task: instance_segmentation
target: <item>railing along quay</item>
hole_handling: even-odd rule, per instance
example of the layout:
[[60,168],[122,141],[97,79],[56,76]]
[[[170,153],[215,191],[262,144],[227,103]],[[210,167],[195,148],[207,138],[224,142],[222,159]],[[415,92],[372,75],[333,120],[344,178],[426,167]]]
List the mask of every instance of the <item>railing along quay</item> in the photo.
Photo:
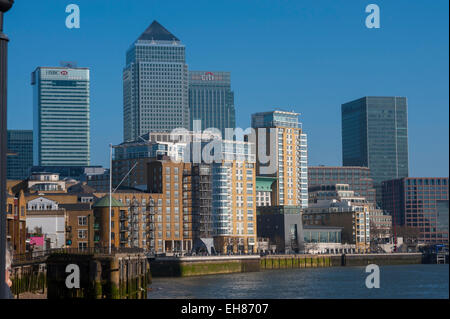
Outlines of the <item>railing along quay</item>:
[[[84,249],[76,248],[56,248],[47,250],[30,252],[23,254],[17,254],[13,256],[13,265],[20,264],[27,262],[45,262],[48,256],[54,254],[78,254],[89,255],[98,254],[109,255],[109,248],[105,247],[89,247]],[[144,249],[140,248],[111,248],[111,254],[124,254],[145,253]]]

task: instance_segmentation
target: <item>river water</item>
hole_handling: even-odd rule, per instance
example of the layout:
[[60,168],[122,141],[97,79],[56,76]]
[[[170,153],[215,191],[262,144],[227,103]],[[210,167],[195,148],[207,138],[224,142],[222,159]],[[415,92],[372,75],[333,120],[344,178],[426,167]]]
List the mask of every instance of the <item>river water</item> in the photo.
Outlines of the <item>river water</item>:
[[148,299],[179,299],[200,299],[204,298],[231,299],[235,298],[250,299],[291,299],[304,298],[308,299],[343,298],[361,298],[365,299],[380,298],[449,298],[449,265],[419,265],[380,266],[380,288],[367,289],[365,284],[366,278],[369,274],[365,272],[365,267],[340,267],[267,270],[251,273],[242,273],[179,278],[154,278],[148,295]]

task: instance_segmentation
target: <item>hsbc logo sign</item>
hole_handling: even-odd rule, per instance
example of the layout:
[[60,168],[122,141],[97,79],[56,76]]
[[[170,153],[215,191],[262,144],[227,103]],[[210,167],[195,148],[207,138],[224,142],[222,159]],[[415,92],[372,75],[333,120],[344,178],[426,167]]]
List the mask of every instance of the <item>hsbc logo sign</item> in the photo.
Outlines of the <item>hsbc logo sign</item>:
[[59,75],[66,76],[68,75],[68,71],[62,70],[64,71],[48,70],[47,70],[46,74],[49,75]]

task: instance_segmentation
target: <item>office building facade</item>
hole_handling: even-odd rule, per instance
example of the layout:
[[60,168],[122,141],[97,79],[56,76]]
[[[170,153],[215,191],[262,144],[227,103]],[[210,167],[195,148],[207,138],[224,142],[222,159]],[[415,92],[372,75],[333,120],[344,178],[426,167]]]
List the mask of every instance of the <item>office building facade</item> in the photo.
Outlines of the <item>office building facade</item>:
[[123,71],[124,117],[124,141],[131,141],[144,134],[157,131],[170,131],[176,128],[189,128],[188,74],[188,67],[185,62],[185,47],[180,40],[168,31],[156,21],[154,21],[131,46],[126,53],[126,65]]
[[258,231],[258,238],[268,238],[270,246],[275,246],[278,253],[298,253],[304,251],[304,239],[301,209],[300,207],[290,206],[264,206],[262,207],[258,207],[257,219]]
[[406,178],[384,181],[382,185],[382,192],[383,206],[392,216],[392,220],[394,224],[393,229],[395,233],[395,226],[405,226],[417,228],[420,232],[419,242],[427,244],[440,243],[448,243],[448,208],[445,214],[445,202],[448,201],[448,178],[411,178]]
[[262,206],[272,206],[272,197],[274,196],[273,191],[274,181],[275,183],[276,179],[272,177],[267,177],[257,176],[256,179],[256,205],[257,207]]
[[33,165],[33,130],[7,130],[7,147],[8,151],[14,153],[7,157],[7,179],[16,179],[14,180],[26,179],[30,173],[30,169]]
[[342,140],[343,166],[360,166],[369,167],[377,193],[377,202],[381,204],[381,182],[384,181],[408,176],[408,132],[407,109],[407,99],[403,97],[364,97],[342,105]]
[[369,167],[359,167],[345,166],[341,167],[321,166],[308,166],[308,187],[330,184],[328,185],[339,184],[348,184],[351,190],[366,198],[368,202],[375,203],[375,199],[376,193],[371,176]]
[[234,130],[235,126],[235,118],[234,93],[231,89],[230,72],[206,71],[189,71],[189,98],[190,120],[190,129],[194,131],[194,121],[201,121],[201,126],[196,128],[203,130],[210,128],[217,128],[221,133],[223,138],[226,138],[225,133],[225,128],[230,128]]
[[33,147],[34,165],[45,166],[89,166],[90,160],[90,73],[88,68],[49,67],[38,67],[32,74],[34,111]]
[[[308,178],[307,155],[307,135],[303,132],[298,113],[275,110],[276,111],[258,113],[252,114],[252,127],[256,136],[248,136],[255,145],[255,153],[257,157],[257,172],[258,176],[262,176],[275,177],[277,180],[272,205],[308,206]],[[269,156],[270,153],[276,165],[275,172],[264,173],[260,153]]]

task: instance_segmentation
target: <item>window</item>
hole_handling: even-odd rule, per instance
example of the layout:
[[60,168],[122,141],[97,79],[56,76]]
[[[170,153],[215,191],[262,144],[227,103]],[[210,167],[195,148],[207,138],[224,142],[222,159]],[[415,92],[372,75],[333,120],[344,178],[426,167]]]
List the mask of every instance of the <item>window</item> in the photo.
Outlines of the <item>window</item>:
[[81,226],[87,226],[87,216],[78,216],[78,225]]
[[87,230],[78,230],[78,238],[81,239],[86,239],[87,237]]

